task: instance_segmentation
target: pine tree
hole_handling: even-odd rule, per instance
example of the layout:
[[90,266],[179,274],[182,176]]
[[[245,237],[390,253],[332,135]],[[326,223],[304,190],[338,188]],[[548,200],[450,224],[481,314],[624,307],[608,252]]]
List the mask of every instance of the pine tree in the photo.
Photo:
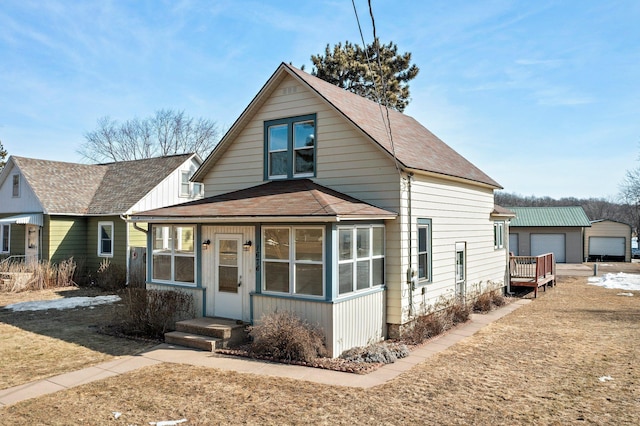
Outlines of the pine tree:
[[0,170],[2,170],[5,164],[6,164],[5,159],[8,154],[6,150],[5,150],[1,141],[0,142]]
[[400,112],[404,111],[410,100],[409,86],[408,82],[417,76],[419,69],[415,64],[411,64],[411,52],[399,54],[397,45],[392,42],[382,45],[377,37],[373,42],[364,48],[346,41],[343,46],[340,42],[332,48],[327,44],[324,55],[312,55],[311,60],[314,67],[311,74],[340,87],[359,95],[384,104]]

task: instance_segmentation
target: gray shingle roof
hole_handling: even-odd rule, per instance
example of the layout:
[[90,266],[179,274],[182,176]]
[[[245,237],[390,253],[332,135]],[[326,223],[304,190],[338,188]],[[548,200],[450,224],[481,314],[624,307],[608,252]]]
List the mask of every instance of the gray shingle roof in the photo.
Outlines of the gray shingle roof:
[[258,108],[278,85],[274,84],[289,75],[294,77],[322,98],[339,113],[366,134],[390,155],[394,153],[401,165],[407,168],[451,176],[485,184],[495,188],[502,188],[499,184],[450,147],[410,116],[391,110],[389,116],[393,138],[393,148],[390,142],[385,122],[386,113],[382,113],[378,104],[365,98],[347,91],[287,64],[282,63],[273,75],[234,124],[229,131],[196,173],[194,179],[200,181],[226,149],[226,145],[231,142],[236,134],[252,116]]
[[512,227],[589,227],[592,225],[582,207],[578,206],[571,206],[569,207],[508,207],[509,210],[515,212],[516,218],[512,220],[510,226]]
[[163,218],[178,218],[185,220],[208,218],[212,220],[230,218],[237,220],[244,218],[249,221],[281,218],[285,217],[328,218],[350,219],[395,218],[397,214],[368,204],[349,196],[319,185],[308,179],[273,181],[245,189],[169,207],[139,213],[133,216],[143,221],[150,217]]
[[81,215],[120,214],[125,212],[193,154],[182,154],[171,156],[96,165],[88,165],[11,156],[14,162],[39,200],[46,214],[77,214]]

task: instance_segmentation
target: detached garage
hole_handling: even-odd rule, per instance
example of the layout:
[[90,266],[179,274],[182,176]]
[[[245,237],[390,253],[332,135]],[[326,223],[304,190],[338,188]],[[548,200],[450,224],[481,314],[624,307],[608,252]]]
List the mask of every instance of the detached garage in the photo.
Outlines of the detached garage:
[[507,207],[516,214],[516,218],[511,221],[509,229],[510,235],[510,251],[516,255],[525,256],[535,256],[548,253],[554,253],[556,262],[561,263],[582,263],[584,254],[584,231],[592,225],[581,206],[572,206],[570,207]]
[[631,262],[631,226],[627,224],[610,220],[597,220],[591,222],[591,227],[585,230],[585,257],[590,261],[608,261]]

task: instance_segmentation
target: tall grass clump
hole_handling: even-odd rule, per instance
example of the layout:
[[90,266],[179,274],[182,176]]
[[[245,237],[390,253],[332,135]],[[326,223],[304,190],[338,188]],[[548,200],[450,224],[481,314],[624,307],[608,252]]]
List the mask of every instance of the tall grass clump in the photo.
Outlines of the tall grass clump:
[[443,333],[459,324],[469,320],[471,312],[471,308],[466,304],[459,301],[450,301],[449,303],[445,302],[440,302],[429,312],[416,318],[415,322],[412,328],[405,331],[400,339],[411,344],[419,344],[431,338]]
[[49,261],[33,262],[28,263],[20,262],[11,262],[3,263],[0,272],[2,276],[0,280],[0,291],[11,292],[31,291],[62,287],[75,286],[74,277],[76,269],[76,264],[72,258],[63,261],[58,264],[54,264]]

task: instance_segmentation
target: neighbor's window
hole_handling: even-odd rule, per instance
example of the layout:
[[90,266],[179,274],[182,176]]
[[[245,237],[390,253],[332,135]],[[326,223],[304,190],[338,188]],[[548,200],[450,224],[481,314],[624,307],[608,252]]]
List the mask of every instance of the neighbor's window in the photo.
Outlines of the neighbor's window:
[[4,224],[0,226],[0,253],[9,253],[10,251],[10,225],[8,224]]
[[113,257],[114,227],[113,222],[98,222],[98,256],[105,257]]
[[315,175],[316,146],[316,116],[313,114],[304,116],[268,121],[264,123],[265,133],[265,179],[282,179],[300,177],[311,177]]
[[152,259],[152,279],[156,281],[179,282],[177,283],[195,284],[195,225],[182,225],[178,226],[166,225],[152,225],[152,248],[153,252]]
[[338,289],[339,295],[365,290],[384,284],[385,239],[384,235],[385,229],[382,225],[370,225],[366,226],[338,227],[338,270],[339,278]]
[[18,174],[14,174],[12,178],[13,178],[12,185],[12,196],[15,197],[20,197],[20,175]]
[[267,227],[263,228],[262,235],[263,240],[262,271],[263,288],[265,292],[273,292],[304,296],[316,296],[320,297],[324,295],[324,228],[320,227]]
[[504,248],[504,231],[505,223],[502,221],[495,221],[493,227],[494,225],[494,248],[496,249],[500,249]]
[[418,219],[418,279],[421,281],[431,281],[431,262],[432,258],[431,251],[431,219]]

